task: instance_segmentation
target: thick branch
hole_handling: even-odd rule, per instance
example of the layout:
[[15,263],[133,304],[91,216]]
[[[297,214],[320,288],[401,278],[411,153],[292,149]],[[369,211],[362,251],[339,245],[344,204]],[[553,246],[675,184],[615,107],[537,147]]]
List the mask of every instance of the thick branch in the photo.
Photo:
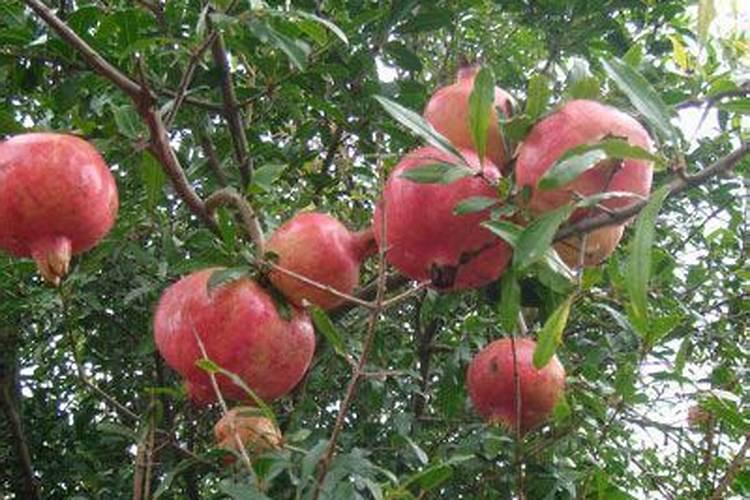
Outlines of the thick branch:
[[[637,214],[646,206],[649,200],[644,200],[623,209],[597,215],[563,227],[556,233],[554,240],[556,242],[567,238],[571,236],[585,234],[602,227],[620,224]],[[669,184],[669,196],[676,194],[704,183],[716,176],[731,169],[750,152],[750,143],[745,143],[736,150],[695,174],[691,176],[675,177]]]
[[27,5],[53,29],[63,40],[76,49],[93,69],[112,82],[132,98],[139,98],[143,92],[142,87],[107,61],[83,40],[45,5],[39,0],[24,0]]
[[251,181],[252,174],[244,121],[239,108],[232,80],[228,56],[222,35],[219,33],[213,41],[211,48],[213,57],[220,71],[221,84],[224,107],[224,113],[231,133],[235,156],[240,172],[243,187],[248,185]]

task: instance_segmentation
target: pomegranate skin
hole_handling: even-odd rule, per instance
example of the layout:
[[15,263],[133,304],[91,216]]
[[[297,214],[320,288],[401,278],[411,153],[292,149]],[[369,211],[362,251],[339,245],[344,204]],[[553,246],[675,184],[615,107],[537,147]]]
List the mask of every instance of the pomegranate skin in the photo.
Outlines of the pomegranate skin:
[[[374,235],[380,246],[384,243],[381,239],[381,224],[384,201],[385,205],[387,261],[405,275],[417,281],[432,281],[432,287],[444,290],[455,290],[479,287],[497,279],[507,266],[512,250],[505,242],[479,224],[489,218],[488,211],[457,216],[452,211],[460,201],[473,196],[496,197],[495,189],[482,178],[475,176],[464,178],[449,184],[420,184],[401,177],[402,173],[416,167],[438,162],[456,162],[451,156],[433,147],[423,147],[412,152],[402,159],[390,175],[383,192],[383,201],[376,208],[374,218]],[[496,181],[501,174],[493,164],[486,162],[482,171],[484,177]],[[469,150],[461,150],[467,161],[478,173],[480,168],[477,156]]]
[[[205,404],[216,400],[208,374],[194,363],[203,357],[195,335],[200,337],[209,359],[224,369],[237,375],[262,399],[270,401],[285,395],[301,380],[310,364],[315,348],[315,341],[312,323],[305,312],[295,309],[291,320],[287,321],[280,317],[273,300],[266,291],[249,278],[243,278],[208,291],[207,283],[215,269],[205,269],[184,277],[166,290],[160,299],[154,319],[155,343],[165,361],[186,379],[189,396],[198,404]],[[216,374],[217,382],[225,398],[238,400],[250,399],[244,390],[225,376]]]
[[[239,451],[235,435],[232,431],[232,424],[234,424],[236,434],[244,446],[250,457],[257,455],[270,450],[281,448],[283,439],[280,429],[269,419],[258,414],[257,408],[249,407],[235,407],[227,412],[214,426],[214,434],[218,447],[230,451]],[[235,456],[228,453],[224,460],[227,464],[235,462]]]
[[30,257],[34,259],[41,274],[49,282],[57,286],[67,272],[71,256],[89,250],[113,228],[119,205],[116,183],[103,159],[91,144],[75,136],[52,133],[30,133],[16,136],[0,143],[0,249],[18,257]]
[[[475,149],[469,125],[469,98],[472,92],[476,75],[480,71],[480,66],[467,66],[459,70],[455,83],[445,86],[437,90],[426,105],[423,116],[435,129],[448,139],[458,148]],[[493,108],[490,113],[486,147],[486,154],[497,167],[504,168],[506,161],[502,136],[499,128],[496,107],[500,109],[507,118],[511,115],[512,96],[499,87],[495,87]]]
[[[278,265],[316,282],[330,287],[343,293],[351,295],[359,282],[359,271],[361,262],[375,251],[376,247],[371,229],[356,233],[350,232],[341,222],[326,214],[311,212],[298,214],[278,228],[267,242],[266,249],[278,256]],[[342,304],[346,300],[322,289],[306,283],[294,277],[273,269],[269,274],[269,278],[275,287],[281,291],[289,301],[300,307],[306,300],[326,310],[332,309]]]
[[[625,159],[621,163],[606,160],[585,172],[568,184],[556,189],[544,191],[537,189],[537,183],[547,170],[569,149],[580,145],[596,143],[608,136],[625,137],[630,144],[652,151],[652,141],[644,127],[632,117],[612,107],[591,100],[572,100],[536,124],[519,148],[516,164],[516,179],[519,186],[528,186],[532,188],[530,207],[537,214],[544,213],[573,201],[573,191],[585,196],[603,192],[618,191],[629,192],[646,197],[651,189],[653,170],[651,162],[643,160]],[[606,199],[602,204],[610,209],[622,208],[639,201],[634,198],[621,198]],[[586,216],[591,211],[578,209],[570,219],[577,220]]]
[[[467,385],[469,394],[476,411],[487,421],[494,424],[500,424],[512,429],[516,429],[517,419],[513,362],[513,352],[511,339],[503,338],[493,342],[480,351],[472,360],[467,371]],[[533,365],[533,355],[536,345],[533,340],[521,338],[515,340],[521,401],[521,431],[526,432],[540,424],[548,417],[564,390],[565,380],[565,372],[557,357],[553,357],[545,367],[540,370],[535,369]]]

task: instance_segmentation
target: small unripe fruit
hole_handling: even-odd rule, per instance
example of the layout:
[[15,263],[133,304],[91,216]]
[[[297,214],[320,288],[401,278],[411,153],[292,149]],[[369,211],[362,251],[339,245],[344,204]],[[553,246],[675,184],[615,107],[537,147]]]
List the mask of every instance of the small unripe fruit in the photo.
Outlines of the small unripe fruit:
[[[287,394],[301,380],[310,364],[314,352],[315,342],[313,327],[308,314],[295,308],[289,321],[281,317],[271,296],[251,279],[244,278],[207,290],[208,281],[215,269],[206,269],[186,276],[168,288],[159,301],[154,320],[154,332],[156,345],[166,362],[188,381],[188,393],[196,403],[206,403],[217,400],[208,373],[195,364],[203,357],[196,336],[201,339],[209,359],[218,366],[238,376],[260,398],[270,401]],[[249,395],[228,377],[217,373],[216,378],[224,398],[239,400],[250,399]]]
[[[479,287],[497,279],[503,272],[510,258],[512,250],[506,243],[480,224],[489,218],[488,210],[456,216],[453,211],[458,203],[468,198],[478,196],[497,198],[496,188],[490,185],[499,179],[500,173],[492,163],[486,162],[481,169],[477,156],[469,150],[460,150],[477,175],[463,178],[449,184],[426,184],[414,182],[403,177],[403,173],[417,167],[437,163],[455,163],[455,158],[433,147],[424,147],[410,153],[400,161],[388,178],[381,203],[377,206],[374,217],[374,235],[380,246],[386,245],[388,262],[406,276],[419,281],[430,281],[436,289],[453,290]],[[381,223],[384,214],[386,227],[386,240],[381,242]]]
[[[459,70],[455,83],[448,85],[437,90],[428,102],[424,111],[424,118],[439,132],[459,148],[475,150],[469,124],[469,98],[472,92],[476,75],[480,71],[480,66],[466,66]],[[506,117],[510,116],[512,99],[510,95],[499,87],[495,87],[495,93],[494,102],[489,117],[489,124],[487,132],[486,154],[497,167],[504,168],[506,161],[502,136],[498,124],[497,107]]]
[[[609,137],[623,138],[631,144],[647,150],[652,150],[652,141],[644,127],[632,117],[612,107],[590,100],[574,100],[567,103],[535,125],[519,147],[515,168],[517,185],[531,187],[530,209],[536,214],[542,214],[571,202],[578,196],[588,196],[605,192],[628,192],[643,197],[648,196],[651,188],[653,169],[651,162],[637,159],[605,160],[585,172],[569,183],[556,189],[544,190],[538,188],[539,180],[565,152],[574,147],[598,142]],[[613,252],[621,236],[622,229],[608,227],[591,234],[584,265],[594,265],[601,262]],[[637,197],[617,197],[601,201],[601,205],[610,210],[617,210],[638,202]],[[571,216],[570,221],[576,221],[595,213],[598,209],[578,209]],[[566,247],[580,247],[575,241],[568,241]],[[576,259],[565,259],[569,265],[578,263]],[[561,255],[566,252],[557,247]]]
[[[351,295],[359,282],[360,263],[377,249],[371,229],[356,233],[350,231],[336,219],[326,214],[311,212],[298,214],[278,228],[267,242],[266,249],[278,256],[276,263],[281,267],[343,293]],[[342,304],[345,300],[323,289],[307,283],[295,277],[278,270],[272,270],[269,274],[269,278],[275,287],[293,304],[302,306],[305,300],[327,310],[332,309]]]
[[[508,337],[493,342],[480,351],[472,360],[467,371],[467,386],[470,397],[477,412],[487,421],[494,424],[500,424],[510,429],[516,429],[518,418],[514,372],[513,342]],[[533,366],[533,354],[537,344],[529,339],[520,338],[515,340],[516,370],[520,387],[520,403],[521,413],[520,431],[525,432],[544,422],[549,416],[564,391],[565,379],[565,370],[555,355],[540,371]]]
[[110,230],[114,224],[119,204],[115,181],[103,159],[91,144],[75,136],[51,133],[31,133],[17,136],[0,143],[0,249],[18,257],[34,258],[42,278],[56,286],[68,272],[71,257],[94,247]]
[[[228,411],[214,426],[214,433],[218,448],[238,452],[239,450],[237,439],[238,437],[250,457],[254,457],[267,451],[282,448],[283,438],[280,430],[272,420],[259,414],[259,409],[251,407],[237,407]],[[227,455],[225,462],[230,463],[234,462],[234,455]],[[232,427],[234,425],[234,433]]]

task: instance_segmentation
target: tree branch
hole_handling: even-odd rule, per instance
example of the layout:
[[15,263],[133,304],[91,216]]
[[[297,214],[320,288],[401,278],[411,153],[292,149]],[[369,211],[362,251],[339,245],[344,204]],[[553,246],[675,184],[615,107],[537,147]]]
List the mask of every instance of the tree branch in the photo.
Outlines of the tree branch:
[[746,461],[747,457],[747,453],[750,448],[750,435],[747,435],[745,440],[729,466],[727,471],[714,491],[711,497],[711,500],[719,500],[724,498],[724,492],[730,485]]
[[[602,227],[620,224],[637,214],[648,204],[649,199],[643,200],[623,209],[597,215],[572,224],[565,225],[555,234],[554,242],[560,241],[574,235],[581,235]],[[741,160],[750,153],[750,143],[744,143],[739,148],[692,176],[675,177],[669,183],[669,197],[691,188],[702,184],[715,176],[732,169]]]
[[248,154],[248,144],[245,132],[245,124],[239,108],[230,70],[229,60],[223,37],[218,31],[211,45],[212,55],[220,71],[222,95],[224,104],[224,113],[231,133],[235,157],[238,164],[243,188],[249,185],[252,179],[251,159]]
[[211,194],[206,200],[206,210],[212,217],[217,208],[221,206],[230,205],[236,208],[241,219],[244,230],[256,246],[256,255],[262,260],[264,253],[264,239],[263,232],[258,219],[249,203],[234,188],[228,187],[219,190]]
[[675,105],[674,108],[678,110],[693,107],[699,107],[705,105],[709,108],[725,98],[736,97],[743,97],[750,96],[750,82],[745,82],[740,89],[721,92],[701,98],[690,98]]

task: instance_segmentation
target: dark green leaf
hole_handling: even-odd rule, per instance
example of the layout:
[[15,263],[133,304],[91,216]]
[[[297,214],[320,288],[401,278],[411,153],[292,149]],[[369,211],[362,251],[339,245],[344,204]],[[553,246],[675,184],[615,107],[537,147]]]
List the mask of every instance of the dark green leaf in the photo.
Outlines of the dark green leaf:
[[307,64],[307,59],[311,50],[308,44],[302,40],[292,38],[274,29],[267,21],[251,18],[247,23],[247,27],[251,33],[264,43],[270,44],[283,51],[297,69],[304,70]]
[[249,269],[246,267],[235,267],[233,268],[224,268],[213,271],[207,283],[207,292],[210,294],[215,289],[226,284],[240,279],[249,275]]
[[430,183],[447,184],[452,183],[463,178],[469,177],[475,174],[473,170],[467,167],[445,163],[434,163],[432,164],[422,165],[406,170],[399,175],[401,177],[416,183],[432,184]]
[[668,139],[674,143],[678,142],[678,135],[670,121],[672,115],[667,107],[648,81],[630,65],[616,58],[602,59],[601,62],[608,74],[628,97],[637,110],[658,130]]
[[346,349],[340,333],[326,312],[318,306],[312,305],[308,309],[315,325],[319,332],[323,334],[338,355],[346,356]]
[[264,191],[270,191],[274,182],[276,181],[286,168],[286,164],[276,164],[270,163],[262,166],[255,171],[253,177],[253,185],[254,185],[260,188]]
[[562,335],[568,320],[570,309],[574,296],[572,294],[552,313],[545,323],[538,335],[536,347],[533,356],[533,364],[536,369],[540,369],[547,365],[554,355],[558,346],[562,343]]
[[529,225],[521,234],[516,245],[513,258],[513,264],[517,269],[522,270],[542,258],[551,246],[555,233],[561,224],[569,217],[573,210],[573,207],[567,205],[546,213],[533,221]]
[[159,162],[153,156],[150,152],[144,151],[142,154],[140,168],[141,179],[144,185],[146,193],[146,203],[149,210],[153,209],[162,198],[163,194],[163,189],[167,181],[167,177]]
[[457,149],[444,137],[440,134],[427,122],[420,115],[385,97],[376,95],[374,97],[392,117],[408,129],[421,137],[429,143],[439,149],[452,155],[466,163],[466,161]]
[[517,246],[520,236],[523,231],[522,227],[510,222],[500,220],[502,221],[486,221],[481,224],[498,236],[514,248]]
[[501,280],[501,297],[499,307],[499,312],[501,324],[506,333],[515,331],[521,306],[521,291],[520,286],[513,270],[508,268],[505,272]]
[[632,309],[635,316],[640,322],[645,322],[648,316],[647,297],[648,286],[651,270],[651,255],[654,239],[656,218],[664,201],[669,194],[669,188],[667,184],[652,194],[650,201],[640,214],[636,223],[635,236],[632,241],[628,263],[628,271],[626,275],[626,283],[631,302]]
[[737,99],[726,101],[719,102],[717,106],[718,108],[732,113],[743,114],[750,114],[750,99],[746,98],[742,99]]
[[495,198],[482,196],[473,196],[463,200],[456,205],[454,209],[454,214],[459,215],[464,215],[483,211],[499,203],[499,199]]
[[606,153],[599,148],[579,154],[575,154],[570,156],[566,155],[559,160],[548,170],[545,173],[539,181],[538,186],[541,190],[551,190],[567,184],[571,182],[584,172],[594,167],[601,161],[607,158]]
[[475,150],[480,158],[483,159],[485,155],[487,142],[487,132],[489,124],[490,115],[494,101],[495,78],[493,72],[488,68],[482,68],[477,74],[475,78],[473,88],[469,98],[469,125]]
[[551,85],[547,77],[541,74],[536,74],[529,79],[527,94],[527,100],[525,114],[534,122],[546,109],[548,100],[551,94]]

